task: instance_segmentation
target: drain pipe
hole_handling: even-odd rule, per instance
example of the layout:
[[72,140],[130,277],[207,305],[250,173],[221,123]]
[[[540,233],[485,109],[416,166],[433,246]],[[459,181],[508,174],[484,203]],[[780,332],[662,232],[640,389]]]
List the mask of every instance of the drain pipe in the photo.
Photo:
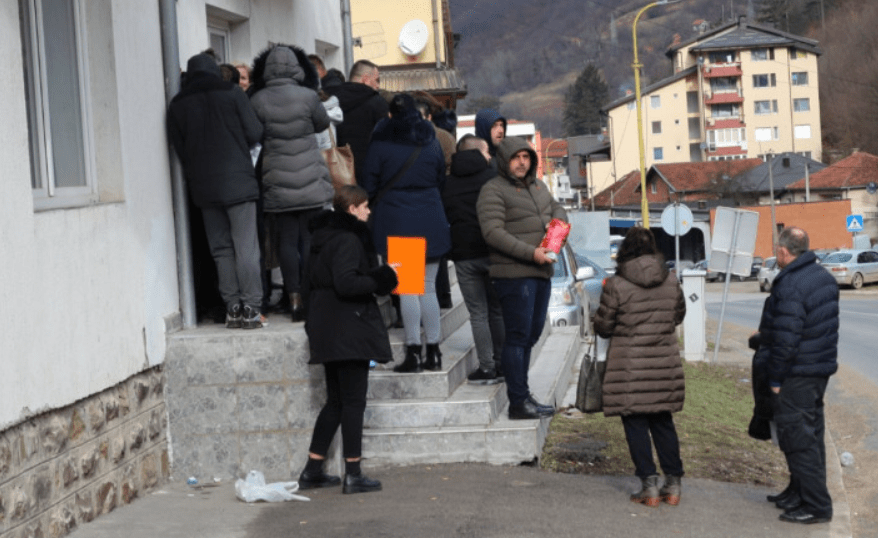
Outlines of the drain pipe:
[[342,29],[343,39],[343,48],[345,67],[345,76],[348,76],[353,65],[353,47],[352,26],[350,0],[341,0]]
[[440,28],[439,15],[437,7],[437,2],[440,0],[431,0],[431,6],[433,19],[434,35],[434,47],[436,68],[437,70],[441,69],[442,65],[440,61]]
[[[181,163],[168,142],[174,216],[174,222],[177,256],[177,271],[180,302],[180,310],[184,329],[195,327],[197,322],[195,305],[191,247],[186,189]],[[179,47],[177,29],[176,0],[159,0],[159,6],[166,101],[167,105],[179,91],[180,85]]]

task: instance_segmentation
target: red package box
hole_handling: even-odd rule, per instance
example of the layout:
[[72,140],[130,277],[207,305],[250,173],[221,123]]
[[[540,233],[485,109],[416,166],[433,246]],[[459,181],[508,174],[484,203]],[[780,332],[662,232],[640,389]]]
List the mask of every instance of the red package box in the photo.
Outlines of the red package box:
[[557,218],[550,222],[545,236],[541,242],[539,247],[548,248],[557,254],[561,249],[564,242],[568,236],[570,231],[571,225]]

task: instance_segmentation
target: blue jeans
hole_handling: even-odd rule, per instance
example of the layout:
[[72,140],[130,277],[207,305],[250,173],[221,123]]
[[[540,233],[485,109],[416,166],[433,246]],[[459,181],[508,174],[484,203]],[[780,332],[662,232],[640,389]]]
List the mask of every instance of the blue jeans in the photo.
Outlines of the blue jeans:
[[504,333],[503,315],[501,306],[495,290],[491,284],[489,273],[490,262],[488,257],[455,261],[455,269],[461,293],[470,316],[470,321],[480,369],[492,372],[501,358]]
[[551,283],[550,279],[534,278],[521,278],[517,279],[495,279],[493,283],[502,307],[505,330],[505,339],[501,356],[501,362],[506,384],[510,405],[520,405],[529,397],[528,373],[532,348],[538,341],[544,327],[551,293]]

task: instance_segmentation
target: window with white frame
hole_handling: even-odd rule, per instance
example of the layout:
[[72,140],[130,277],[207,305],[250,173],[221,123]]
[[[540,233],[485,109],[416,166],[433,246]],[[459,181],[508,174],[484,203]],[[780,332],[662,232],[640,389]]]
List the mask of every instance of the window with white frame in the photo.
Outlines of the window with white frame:
[[659,147],[655,147],[657,148],[654,148],[654,160],[663,160],[663,148]]
[[776,113],[778,112],[777,100],[762,100],[758,101],[754,101],[754,113],[757,115],[764,115]]
[[808,86],[808,72],[792,72],[791,75],[791,82],[793,86]]
[[21,0],[22,22],[23,59],[31,160],[32,186],[36,209],[44,209],[85,205],[96,201],[91,146],[90,111],[88,105],[88,70],[84,39],[84,0]]
[[772,87],[776,87],[776,73],[771,73],[769,74],[757,74],[753,75],[753,85],[755,88]]
[[711,117],[716,118],[738,117],[740,113],[739,105],[735,103],[715,104],[711,105]]
[[793,100],[793,108],[795,112],[805,112],[810,111],[810,102],[809,98],[797,98]]
[[776,126],[774,127],[766,127],[756,128],[754,132],[755,139],[758,141],[764,141],[779,140],[779,130]]
[[719,147],[740,147],[744,145],[746,141],[746,130],[743,128],[731,128],[727,129],[713,129],[707,131],[707,138],[708,148],[712,151]]
[[718,77],[710,79],[711,93],[737,91],[737,77]]
[[661,100],[659,95],[652,95],[654,96],[650,96],[650,98],[651,108],[656,109],[660,108],[661,106]]
[[208,28],[210,47],[217,56],[219,63],[229,63],[230,53],[230,27],[228,22],[214,17],[209,17],[208,24]]
[[811,125],[796,125],[794,128],[794,137],[797,139],[811,139]]

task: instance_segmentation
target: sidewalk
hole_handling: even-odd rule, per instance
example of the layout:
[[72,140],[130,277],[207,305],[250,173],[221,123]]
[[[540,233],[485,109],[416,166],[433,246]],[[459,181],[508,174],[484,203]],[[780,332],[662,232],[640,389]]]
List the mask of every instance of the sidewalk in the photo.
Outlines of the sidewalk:
[[[628,495],[637,488],[637,478],[555,474],[524,466],[515,467],[465,464],[376,469],[368,474],[384,482],[383,492],[343,496],[338,488],[305,492],[312,501],[249,505],[235,499],[233,483],[190,488],[179,478],[134,502],[83,526],[69,535],[74,538],[151,538],[156,537],[267,538],[275,536],[353,537],[357,536],[408,537],[562,537],[651,535],[656,536],[687,536],[703,538],[738,537],[842,538],[850,536],[850,513],[834,442],[827,436],[828,480],[834,503],[834,520],[828,525],[801,526],[778,521],[779,511],[765,500],[767,488],[684,478],[683,499],[679,507],[650,508],[629,502]],[[725,323],[719,362],[749,365],[750,355],[746,348],[748,330]],[[714,340],[716,323],[708,326],[708,341]]]

